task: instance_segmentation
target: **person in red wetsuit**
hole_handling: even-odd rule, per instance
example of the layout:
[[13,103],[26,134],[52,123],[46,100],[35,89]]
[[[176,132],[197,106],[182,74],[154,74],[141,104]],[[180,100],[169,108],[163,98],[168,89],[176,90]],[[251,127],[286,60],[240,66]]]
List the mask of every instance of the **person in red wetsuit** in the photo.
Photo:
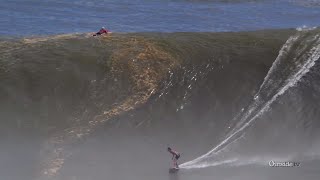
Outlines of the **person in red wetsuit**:
[[172,159],[174,164],[174,168],[180,169],[179,168],[177,161],[180,157],[180,153],[171,149],[170,147],[167,148],[168,152],[170,152],[172,155]]
[[103,27],[99,30],[100,31],[96,33],[92,36],[102,35],[103,34],[108,34],[109,33],[109,29],[108,31],[105,27]]

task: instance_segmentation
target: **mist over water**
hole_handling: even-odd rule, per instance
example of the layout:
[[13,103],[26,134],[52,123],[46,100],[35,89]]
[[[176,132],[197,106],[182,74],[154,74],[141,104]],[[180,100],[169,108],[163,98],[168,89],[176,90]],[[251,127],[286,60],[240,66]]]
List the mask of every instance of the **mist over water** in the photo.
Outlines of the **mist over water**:
[[[243,133],[253,122],[267,111],[272,103],[277,100],[277,98],[286,92],[291,87],[296,85],[304,75],[310,71],[320,57],[320,43],[318,34],[308,34],[305,30],[289,38],[280,51],[278,57],[273,64],[263,82],[259,90],[255,96],[252,104],[240,115],[236,117],[237,122],[234,128],[225,139],[212,150],[200,157],[192,161],[182,164],[182,167],[190,168],[195,167],[201,167],[210,166],[208,159],[213,156],[218,156],[218,153],[225,148],[231,143],[236,141],[241,137]],[[299,149],[300,152],[303,149],[308,151],[309,147],[299,147],[299,146],[290,151],[288,149],[288,144],[284,143],[274,148],[277,149],[283,146],[285,149],[286,156],[290,157],[292,153],[296,153],[295,150]],[[300,126],[296,126],[297,131]],[[264,157],[259,157],[263,160],[264,160]],[[295,136],[293,132],[292,136]],[[290,144],[296,147],[296,145]],[[211,164],[216,165],[217,163]],[[305,146],[305,144],[301,145]]]

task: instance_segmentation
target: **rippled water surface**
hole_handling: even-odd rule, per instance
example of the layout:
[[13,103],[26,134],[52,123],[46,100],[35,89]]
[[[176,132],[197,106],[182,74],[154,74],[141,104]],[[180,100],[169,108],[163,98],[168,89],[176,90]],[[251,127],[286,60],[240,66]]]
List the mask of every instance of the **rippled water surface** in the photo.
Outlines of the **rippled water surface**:
[[282,0],[278,1],[272,0],[177,0],[124,0],[122,1],[114,0],[45,0],[41,1],[33,0],[2,0],[0,7],[0,35],[39,35],[95,31],[103,25],[115,32],[139,32],[150,31],[165,32],[188,31],[194,32],[203,31],[238,31],[262,29],[285,28],[294,28],[302,26],[318,26],[320,23],[320,8],[318,0],[308,0],[304,1],[294,0]]

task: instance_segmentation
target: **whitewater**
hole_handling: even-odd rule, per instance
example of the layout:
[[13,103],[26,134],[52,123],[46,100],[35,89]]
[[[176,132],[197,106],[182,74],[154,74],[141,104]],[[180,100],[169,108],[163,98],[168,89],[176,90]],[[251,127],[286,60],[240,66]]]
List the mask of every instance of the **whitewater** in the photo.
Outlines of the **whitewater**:
[[[315,64],[315,63],[320,57],[320,42],[319,35],[313,35],[310,39],[301,42],[301,38],[304,38],[304,34],[310,30],[304,29],[303,31],[297,32],[297,34],[289,38],[280,51],[278,57],[274,62],[263,82],[258,92],[254,97],[254,101],[249,107],[246,112],[243,113],[242,118],[240,115],[238,122],[236,126],[224,140],[211,150],[205,154],[193,160],[184,163],[179,167],[187,169],[197,168],[201,168],[220,165],[235,162],[232,160],[227,160],[220,162],[215,162],[214,160],[215,156],[219,156],[219,152],[222,151],[235,141],[242,137],[248,127],[252,126],[255,121],[264,113],[269,109],[271,104],[280,96],[285,93],[288,89],[296,85],[300,81],[302,77],[306,75]],[[298,51],[303,51],[306,55],[299,57],[292,57],[288,60],[293,62],[294,64],[297,58],[305,58],[301,64],[297,64],[297,70],[287,77],[280,80],[285,83],[282,86],[275,90],[275,94],[268,100],[263,99],[259,98],[264,95],[263,93],[269,90],[271,86],[275,86],[279,83],[274,83],[271,79],[274,74],[275,76],[275,71],[282,71],[279,66],[287,57],[290,52],[295,50]],[[303,43],[312,43],[312,48],[306,51]],[[293,46],[298,45],[301,49],[297,48],[293,50]]]

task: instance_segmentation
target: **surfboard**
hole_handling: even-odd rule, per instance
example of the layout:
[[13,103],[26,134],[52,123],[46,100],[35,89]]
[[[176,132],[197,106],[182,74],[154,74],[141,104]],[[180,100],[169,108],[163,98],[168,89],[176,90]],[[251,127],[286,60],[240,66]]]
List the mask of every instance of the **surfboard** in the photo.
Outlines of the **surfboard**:
[[169,171],[169,173],[175,173],[179,171],[179,168],[170,168]]

